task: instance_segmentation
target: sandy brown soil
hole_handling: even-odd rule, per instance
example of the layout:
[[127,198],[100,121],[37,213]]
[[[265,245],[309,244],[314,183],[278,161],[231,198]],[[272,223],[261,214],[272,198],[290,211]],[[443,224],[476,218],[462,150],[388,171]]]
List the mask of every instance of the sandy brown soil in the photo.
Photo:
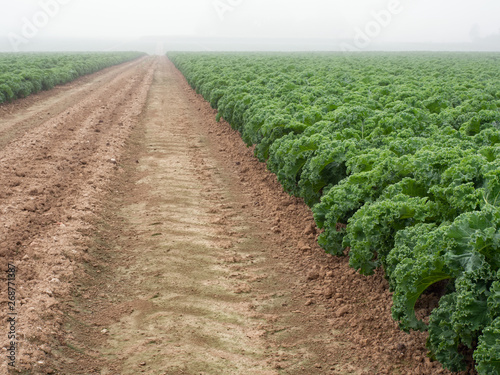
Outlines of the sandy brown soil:
[[[288,196],[226,122],[217,123],[212,108],[191,90],[180,73],[165,58],[146,58],[86,78],[84,83],[3,107],[0,131],[10,135],[0,153],[1,258],[3,271],[9,262],[16,265],[18,354],[15,373],[42,374],[447,374],[426,357],[425,333],[401,333],[390,317],[391,296],[381,274],[366,279],[347,267],[347,259],[328,256],[316,244],[317,233],[310,210],[299,200]],[[0,373],[7,373],[7,336],[1,333],[3,349]],[[1,287],[0,319],[7,320],[6,287]],[[25,135],[8,131],[19,121],[27,124]],[[420,307],[424,315],[429,307],[424,302]]]

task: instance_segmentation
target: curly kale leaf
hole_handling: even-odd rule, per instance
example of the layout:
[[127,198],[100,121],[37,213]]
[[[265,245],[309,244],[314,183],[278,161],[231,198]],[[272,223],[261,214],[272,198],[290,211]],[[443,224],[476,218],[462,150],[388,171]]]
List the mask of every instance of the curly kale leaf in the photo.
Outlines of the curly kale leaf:
[[473,259],[474,252],[484,255],[489,263],[497,270],[500,266],[500,211],[497,207],[487,206],[483,210],[462,214],[456,219],[450,228],[447,237],[454,241],[456,245],[451,253],[447,254],[448,260],[452,268],[468,270],[474,266]]
[[410,197],[404,194],[398,194],[389,199],[378,200],[371,204],[367,204],[357,211],[351,218],[347,227],[347,233],[344,239],[343,246],[351,248],[349,255],[350,261],[350,266],[358,270],[365,275],[372,274],[375,268],[380,264],[384,265],[385,259],[394,246],[394,236],[398,231],[415,224],[425,222],[428,218],[436,215],[436,206],[433,202],[429,202],[427,198]]
[[349,140],[343,141],[330,139],[326,137],[318,145],[317,151],[308,159],[303,168],[298,185],[300,190],[300,196],[304,198],[307,205],[312,206],[318,202],[320,198],[322,189],[329,185],[333,186],[346,177],[346,156],[349,151],[357,146],[357,142]]
[[491,293],[489,289],[494,275],[488,263],[482,258],[482,262],[473,270],[463,273],[455,282],[455,292],[441,298],[438,308],[433,311],[430,317],[428,346],[443,366],[453,371],[459,371],[465,369],[463,357],[460,353],[460,346],[464,345],[470,348],[474,347],[475,343],[491,323],[491,313],[487,306],[489,297]]
[[[388,255],[387,264],[387,272],[394,290],[394,296],[393,317],[399,321],[403,329],[421,329],[425,328],[422,322],[418,322],[415,317],[414,308],[415,302],[427,287],[440,280],[451,278],[456,280],[456,287],[464,289],[461,285],[460,277],[467,273],[469,279],[475,278],[474,284],[478,287],[484,282],[490,280],[489,269],[498,270],[497,260],[499,251],[498,238],[497,210],[491,209],[461,215],[450,225],[444,224],[437,228],[426,225],[418,225],[413,228],[408,228],[397,233],[394,248]],[[478,309],[472,315],[479,316],[479,311],[486,311],[485,304],[477,301],[471,304]],[[462,325],[463,335],[463,342],[469,344],[466,327]],[[488,284],[484,284],[481,288],[489,288]],[[479,295],[481,290],[477,289],[474,293]],[[474,325],[469,331],[476,332]],[[462,308],[464,312],[471,309]]]
[[488,298],[490,294],[489,287],[490,289],[494,275],[491,268],[482,255],[479,255],[475,269],[466,272],[455,281],[455,286],[457,294],[456,307],[452,316],[453,330],[460,336],[460,342],[472,349],[474,343],[485,326],[487,326],[491,321],[487,305]]
[[479,338],[477,349],[474,352],[474,359],[477,363],[476,368],[480,375],[500,375],[500,317],[498,317],[487,327],[483,329],[482,334]]
[[500,272],[498,270],[496,280],[492,285],[488,301],[488,308],[490,317],[492,322],[490,325],[483,329],[482,334],[479,338],[477,348],[474,353],[474,359],[477,364],[476,368],[481,375],[500,374]]
[[438,308],[434,309],[430,317],[429,328],[429,333],[427,345],[435,357],[444,367],[456,372],[465,370],[466,366],[464,360],[464,356],[458,351],[459,339],[459,335],[453,330],[452,321],[452,315],[456,307],[456,293],[451,293],[441,298]]
[[348,170],[355,172],[335,185],[324,194],[319,203],[312,208],[318,227],[325,227],[325,232],[320,235],[319,243],[326,251],[338,254],[342,252],[342,243],[345,231],[338,231],[338,223],[347,224],[348,220],[360,207],[377,199],[388,185],[394,184],[404,178],[407,172],[405,168],[406,164],[402,162],[400,158],[391,157],[391,152],[386,150],[385,152],[367,153],[348,161]]
[[291,135],[286,136],[276,141],[271,147],[271,156],[268,161],[268,168],[277,175],[279,181],[287,192],[297,195],[299,191],[298,186],[301,170],[307,161],[314,153],[318,146],[318,142],[320,142],[323,135],[315,134],[309,137],[295,137]]
[[426,253],[410,258],[405,258],[396,266],[391,276],[392,284],[394,288],[392,314],[393,318],[398,321],[401,329],[407,331],[411,329],[416,330],[424,330],[428,327],[422,321],[418,320],[415,314],[415,304],[423,292],[430,286],[440,281],[450,279],[451,275],[446,268],[446,265],[439,253]]

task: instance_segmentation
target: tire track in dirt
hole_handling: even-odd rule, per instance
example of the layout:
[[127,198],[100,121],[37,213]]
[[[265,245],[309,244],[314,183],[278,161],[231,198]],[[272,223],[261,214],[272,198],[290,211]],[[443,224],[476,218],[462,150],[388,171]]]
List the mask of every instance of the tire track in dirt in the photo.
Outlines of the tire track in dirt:
[[[68,293],[75,269],[79,267],[85,258],[84,231],[90,229],[89,222],[97,212],[98,197],[106,187],[110,173],[117,168],[117,162],[110,162],[114,158],[119,159],[131,129],[135,124],[134,118],[138,116],[142,110],[154,69],[154,59],[142,59],[119,69],[116,74],[105,75],[106,83],[89,92],[74,96],[72,104],[63,112],[45,121],[5,147],[0,152],[0,212],[1,216],[0,235],[2,242],[0,257],[3,269],[7,269],[7,263],[14,263],[18,268],[17,310],[19,317],[17,324],[19,344],[17,362],[19,369],[29,369],[36,373],[42,370],[46,364],[45,358],[51,351],[50,345],[59,338],[62,321],[61,302]],[[4,321],[7,313],[5,292],[2,288],[0,319]],[[0,369],[6,372],[6,361],[1,361]],[[6,336],[2,337],[2,347],[6,348]]]

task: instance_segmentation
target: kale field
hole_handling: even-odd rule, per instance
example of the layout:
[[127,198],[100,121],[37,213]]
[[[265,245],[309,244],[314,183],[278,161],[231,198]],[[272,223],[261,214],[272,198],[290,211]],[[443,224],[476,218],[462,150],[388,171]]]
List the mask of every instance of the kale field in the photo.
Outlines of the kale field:
[[[217,117],[227,120],[248,145],[255,145],[255,154],[273,172],[288,193],[302,198],[313,211],[317,226],[323,229],[318,242],[329,254],[349,256],[349,265],[364,275],[371,275],[378,268],[383,268],[393,294],[392,315],[402,330],[429,330],[428,346],[431,355],[452,371],[464,370],[471,357],[479,374],[500,374],[500,54],[416,53],[343,54],[185,53],[176,52],[167,54],[189,82],[218,112]],[[430,290],[439,290],[439,303],[429,316],[416,316],[415,306],[420,297]]]

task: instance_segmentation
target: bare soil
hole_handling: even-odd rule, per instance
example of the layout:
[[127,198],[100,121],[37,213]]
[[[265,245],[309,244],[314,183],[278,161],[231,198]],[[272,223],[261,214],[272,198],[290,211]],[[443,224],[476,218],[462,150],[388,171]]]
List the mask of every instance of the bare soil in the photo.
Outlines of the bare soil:
[[[6,271],[8,262],[16,265],[17,358],[13,373],[38,374],[448,374],[426,356],[425,333],[402,333],[390,316],[391,296],[382,274],[366,278],[349,269],[347,259],[328,256],[315,244],[318,233],[308,206],[283,192],[273,175],[267,171],[226,122],[216,123],[214,109],[190,88],[183,77],[166,58],[145,58],[86,77],[75,83],[0,107],[0,152],[1,268]],[[7,323],[1,341],[0,373],[7,373]],[[6,276],[2,271],[0,319],[7,321]],[[429,298],[419,305],[421,315],[427,314],[433,299]]]

